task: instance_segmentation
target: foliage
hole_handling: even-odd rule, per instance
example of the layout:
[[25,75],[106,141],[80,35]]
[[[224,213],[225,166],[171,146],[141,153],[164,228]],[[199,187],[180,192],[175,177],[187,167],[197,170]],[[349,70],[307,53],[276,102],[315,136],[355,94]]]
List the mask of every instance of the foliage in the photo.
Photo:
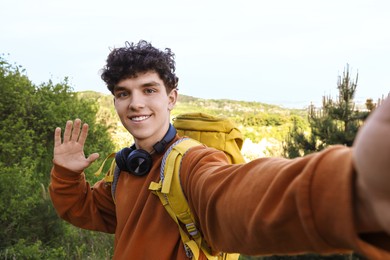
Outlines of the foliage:
[[[61,258],[64,254],[68,256],[74,254],[62,247],[62,242],[68,240],[71,245],[81,239],[67,239],[71,233],[64,222],[58,218],[47,194],[47,189],[49,182],[49,173],[52,166],[53,134],[57,126],[63,127],[68,119],[79,118],[90,125],[89,141],[86,146],[86,154],[98,151],[105,155],[114,149],[106,126],[96,122],[95,117],[98,108],[95,102],[79,99],[69,86],[67,79],[57,85],[50,81],[39,86],[35,86],[27,77],[21,67],[11,64],[0,55],[0,197],[0,258],[53,259]],[[90,175],[100,166],[96,164],[85,171],[92,182],[96,181],[96,177]],[[90,250],[88,245],[88,250],[83,251],[87,255]],[[112,241],[111,236],[106,239]],[[75,244],[70,248],[76,248]]]
[[302,156],[316,150],[315,144],[314,135],[310,135],[310,131],[308,129],[308,125],[303,123],[299,118],[293,118],[292,125],[286,139],[287,140],[283,147],[285,157],[289,158],[293,158]]
[[342,78],[340,75],[337,85],[339,95],[335,101],[330,97],[323,97],[322,107],[318,109],[314,105],[309,106],[308,115],[309,129],[300,125],[298,121],[294,121],[293,125],[287,137],[284,147],[284,153],[286,157],[292,158],[310,153],[315,151],[319,151],[330,145],[340,144],[348,146],[352,146],[354,140],[358,130],[375,106],[369,98],[367,101],[367,109],[359,110],[356,106],[354,99],[357,86],[358,74],[354,81],[350,76],[348,64],[345,69]]
[[254,257],[256,256],[240,256],[239,260],[362,260],[366,258],[360,256],[360,255],[352,253],[353,254],[339,254],[325,255],[311,254],[291,255],[287,255],[281,256],[283,255],[262,256]]
[[18,242],[0,253],[0,257],[3,259],[66,259],[66,253],[62,247],[56,248],[45,247],[39,239],[32,244],[27,244],[24,239],[20,239]]

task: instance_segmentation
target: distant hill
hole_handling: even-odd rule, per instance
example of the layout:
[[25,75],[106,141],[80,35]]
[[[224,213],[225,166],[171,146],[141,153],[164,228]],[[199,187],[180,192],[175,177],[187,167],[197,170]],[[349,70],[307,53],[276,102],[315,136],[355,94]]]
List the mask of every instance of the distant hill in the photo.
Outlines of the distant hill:
[[214,114],[234,118],[241,115],[241,113],[251,113],[249,112],[257,113],[264,112],[262,113],[273,114],[287,115],[292,114],[301,115],[301,116],[306,114],[306,110],[302,109],[292,109],[281,107],[281,106],[257,102],[240,101],[225,99],[205,99],[184,95],[180,95],[177,103],[176,110],[177,111],[173,110],[173,113],[181,113],[185,110],[196,111],[200,111],[204,110],[212,114]]
[[[282,107],[275,105],[256,102],[251,102],[222,99],[204,99],[180,94],[175,108],[172,112],[172,118],[181,113],[192,112],[201,112],[219,116],[227,117],[235,121],[246,139],[244,144],[243,153],[247,153],[247,158],[250,159],[255,157],[273,155],[277,156],[281,154],[281,147],[290,126],[293,118],[305,121],[307,116],[307,111],[303,109],[291,109]],[[113,104],[113,96],[92,91],[77,92],[79,98],[91,99],[95,100],[98,105],[98,111],[97,118],[99,122],[110,127],[110,132],[115,143],[118,149],[128,146],[132,143],[132,137],[121,124],[119,119],[116,114]]]

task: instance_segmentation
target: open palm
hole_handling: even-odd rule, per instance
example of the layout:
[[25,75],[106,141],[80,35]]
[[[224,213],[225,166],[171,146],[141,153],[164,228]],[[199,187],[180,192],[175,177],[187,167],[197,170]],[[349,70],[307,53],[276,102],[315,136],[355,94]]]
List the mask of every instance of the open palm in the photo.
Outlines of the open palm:
[[54,162],[59,165],[75,172],[82,172],[86,168],[94,161],[100,156],[96,153],[92,154],[86,158],[84,152],[84,145],[87,138],[88,132],[88,125],[84,123],[81,128],[81,120],[77,118],[74,122],[70,121],[67,121],[64,133],[63,140],[61,140],[61,128],[55,128],[54,145]]

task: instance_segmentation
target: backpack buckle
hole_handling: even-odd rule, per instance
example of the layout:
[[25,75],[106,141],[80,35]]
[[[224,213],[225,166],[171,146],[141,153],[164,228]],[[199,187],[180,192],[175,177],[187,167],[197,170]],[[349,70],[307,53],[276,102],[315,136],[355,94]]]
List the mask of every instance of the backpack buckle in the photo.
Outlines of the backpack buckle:
[[197,237],[199,233],[199,232],[194,223],[189,223],[185,225],[188,232],[192,237]]
[[185,244],[184,245],[185,252],[187,257],[191,259],[193,258],[193,254],[189,246]]

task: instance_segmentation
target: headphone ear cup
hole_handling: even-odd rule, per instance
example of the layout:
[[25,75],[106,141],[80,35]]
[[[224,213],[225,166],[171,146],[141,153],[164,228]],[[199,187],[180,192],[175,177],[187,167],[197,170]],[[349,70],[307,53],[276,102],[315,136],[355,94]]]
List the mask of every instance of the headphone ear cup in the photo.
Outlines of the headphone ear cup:
[[[136,149],[135,143],[130,147],[124,148],[118,152],[115,157],[116,163],[120,170],[129,172],[137,176],[142,176],[148,174],[152,168],[153,162],[151,155],[146,151],[142,149]],[[175,128],[170,124],[168,130],[163,139],[155,144],[152,148],[158,153],[163,153],[168,143],[174,139],[177,133]]]
[[126,160],[126,166],[129,171],[133,174],[137,176],[142,176],[148,174],[152,167],[153,161],[152,163],[152,158],[150,154],[144,150],[140,149],[136,149],[138,150],[133,150],[128,156]]
[[116,153],[115,157],[116,163],[118,167],[120,170],[129,171],[129,170],[126,165],[126,161],[128,156],[132,150],[133,149],[127,148],[123,148],[123,149]]

